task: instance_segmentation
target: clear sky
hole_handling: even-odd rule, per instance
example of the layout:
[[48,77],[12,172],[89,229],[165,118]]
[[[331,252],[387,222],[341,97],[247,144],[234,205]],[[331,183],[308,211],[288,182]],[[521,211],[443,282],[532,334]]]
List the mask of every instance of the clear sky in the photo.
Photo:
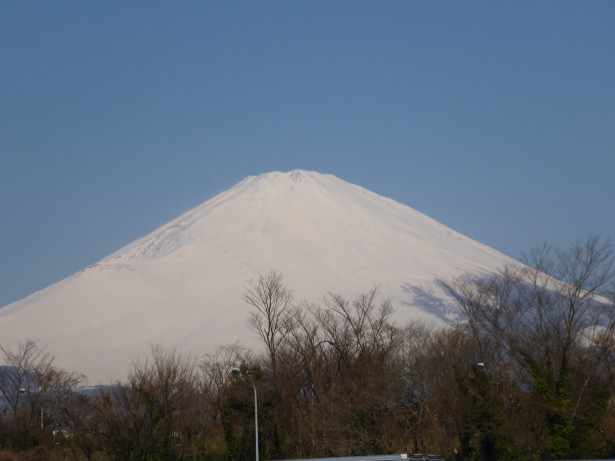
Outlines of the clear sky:
[[514,257],[546,241],[561,247],[596,233],[615,239],[615,2],[611,1],[454,1],[93,1],[0,1],[0,306],[12,302],[86,267],[250,175],[298,168],[330,173],[408,205],[477,240]]

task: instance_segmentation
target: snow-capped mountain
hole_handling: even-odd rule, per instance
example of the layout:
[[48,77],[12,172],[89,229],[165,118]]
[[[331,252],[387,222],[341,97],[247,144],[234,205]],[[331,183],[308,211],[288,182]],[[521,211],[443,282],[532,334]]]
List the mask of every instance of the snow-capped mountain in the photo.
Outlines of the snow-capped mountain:
[[490,272],[512,261],[502,254],[459,234],[411,208],[330,175],[297,170],[286,173],[275,172],[247,178],[240,183],[97,263],[60,282],[0,310],[0,336],[3,342],[34,339],[56,356],[56,364],[69,370],[85,373],[91,383],[102,383],[125,376],[132,360],[147,353],[151,343],[181,345],[184,349],[207,352],[220,345],[236,342],[256,346],[256,337],[246,326],[249,309],[243,298],[246,286],[259,275],[274,270],[282,273],[296,300],[316,302],[330,292],[352,297],[378,285],[381,296],[391,298],[396,309],[395,320],[401,324],[411,319],[442,323],[455,314],[433,281],[437,278],[450,278],[466,272]]

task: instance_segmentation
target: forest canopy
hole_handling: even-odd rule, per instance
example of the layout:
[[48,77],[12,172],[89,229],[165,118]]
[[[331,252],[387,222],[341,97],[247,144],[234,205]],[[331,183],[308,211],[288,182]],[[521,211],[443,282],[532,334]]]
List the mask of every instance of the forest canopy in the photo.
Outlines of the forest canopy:
[[0,347],[0,391],[3,403],[0,419],[0,446],[41,459],[110,460],[251,459],[255,456],[254,392],[257,396],[259,453],[264,460],[392,453],[436,453],[452,460],[529,460],[615,457],[615,339],[614,262],[611,244],[597,236],[561,250],[541,246],[524,257],[523,264],[504,267],[495,274],[439,281],[458,306],[459,320],[448,327],[436,328],[416,322],[400,326],[390,320],[395,307],[372,287],[350,299],[331,293],[319,304],[296,303],[280,272],[264,273],[245,288],[246,323],[261,339],[263,347],[256,352],[238,344],[225,345],[206,355],[155,345],[146,359],[134,362],[127,379],[109,386],[82,389],[80,376],[54,367],[53,358],[32,341]]

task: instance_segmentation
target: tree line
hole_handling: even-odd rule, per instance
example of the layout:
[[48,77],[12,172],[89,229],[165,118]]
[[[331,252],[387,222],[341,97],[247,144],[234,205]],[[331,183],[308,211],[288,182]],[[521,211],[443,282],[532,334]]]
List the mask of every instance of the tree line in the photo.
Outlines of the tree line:
[[[247,323],[263,342],[258,352],[237,344],[223,346],[209,354],[199,356],[174,347],[153,346],[148,357],[133,364],[126,380],[94,389],[81,389],[81,376],[54,367],[53,358],[31,341],[11,346],[0,346],[0,393],[3,399],[0,420],[0,448],[23,453],[22,459],[127,460],[246,460],[255,459],[253,387],[257,388],[260,459],[282,459],[394,453],[437,453],[450,460],[520,460],[615,458],[615,329],[614,262],[611,244],[597,236],[560,251],[543,246],[524,257],[524,264],[504,267],[496,275],[469,275],[439,283],[458,305],[459,321],[442,329],[415,322],[400,326],[390,320],[395,307],[374,288],[351,299],[331,293],[319,304],[296,303],[281,274],[274,271],[261,275],[246,288],[244,296],[248,309]],[[239,366],[239,377],[229,372]]]

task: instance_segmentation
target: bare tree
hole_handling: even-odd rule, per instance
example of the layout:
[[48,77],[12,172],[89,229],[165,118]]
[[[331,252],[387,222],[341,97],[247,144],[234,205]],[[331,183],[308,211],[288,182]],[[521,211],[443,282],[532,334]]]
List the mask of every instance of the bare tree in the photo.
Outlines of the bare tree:
[[327,361],[321,362],[327,367],[319,372],[320,380],[324,377],[329,379],[326,393],[322,384],[316,402],[317,428],[315,451],[339,454],[356,452],[363,453],[386,451],[390,449],[384,423],[389,416],[391,396],[398,377],[397,367],[393,364],[397,348],[402,344],[401,331],[390,322],[392,307],[389,300],[379,300],[378,291],[374,288],[349,300],[339,295],[330,294],[323,307],[311,305],[310,310],[322,331],[322,337],[333,342],[334,346],[321,351],[322,359],[336,358],[329,366]]
[[386,349],[393,345],[397,331],[391,323],[390,318],[394,310],[389,299],[379,300],[378,288],[374,287],[366,293],[360,294],[351,300],[337,294],[330,293],[325,302],[325,309],[318,306],[311,306],[310,311],[317,320],[325,337],[329,338],[335,342],[335,348],[340,356],[340,360],[345,367],[350,367],[353,361],[358,357],[386,353]]
[[249,313],[248,326],[260,336],[266,346],[269,356],[272,372],[275,377],[277,373],[276,364],[276,354],[280,344],[284,337],[285,324],[288,320],[287,313],[291,305],[293,297],[291,291],[286,288],[282,274],[271,270],[267,275],[260,275],[257,281],[252,283],[248,286],[244,295],[244,300],[256,310]]
[[45,410],[48,412],[68,399],[84,377],[75,373],[70,373],[53,366],[54,357],[38,346],[36,342],[30,340],[14,345],[0,345],[0,359],[5,365],[0,368],[0,392],[12,413],[16,415],[23,411],[26,403],[31,406],[47,404]]
[[53,366],[53,356],[46,352],[33,341],[26,341],[18,344],[0,346],[0,359],[3,364],[0,368],[0,392],[3,412],[6,416],[3,427],[9,428],[9,440],[4,440],[17,448],[26,449],[35,445],[45,443],[46,437],[53,429],[69,426],[72,421],[69,415],[69,408],[73,401],[76,389],[83,377],[74,373],[70,373]]
[[253,362],[252,352],[239,344],[233,344],[217,348],[213,353],[205,355],[199,363],[199,368],[202,373],[202,385],[205,392],[214,399],[216,399],[225,392],[229,382],[231,369],[239,364]]
[[134,362],[126,384],[119,383],[101,391],[101,396],[93,401],[93,417],[85,423],[90,425],[86,432],[95,431],[102,451],[117,459],[186,459],[194,454],[194,445],[199,429],[195,425],[200,407],[200,400],[197,391],[197,367],[195,357],[181,352],[177,347],[166,349],[159,345],[154,345],[147,359]]
[[12,413],[16,415],[22,407],[28,393],[38,391],[41,377],[47,374],[52,368],[53,357],[40,348],[34,341],[29,340],[15,345],[0,345],[1,358],[5,365],[0,370],[0,392]]
[[593,431],[579,429],[579,425],[586,425],[599,414],[589,399],[587,391],[591,386],[606,385],[604,371],[613,367],[605,362],[613,360],[615,325],[615,310],[612,303],[603,297],[614,275],[613,255],[610,243],[595,236],[562,251],[552,250],[545,246],[536,250],[525,257],[526,265],[509,266],[493,277],[473,277],[442,284],[457,301],[486,361],[491,361],[490,366],[510,356],[518,364],[529,384],[543,409],[548,439],[548,456],[557,457],[578,455],[582,443],[580,434],[588,434]]

